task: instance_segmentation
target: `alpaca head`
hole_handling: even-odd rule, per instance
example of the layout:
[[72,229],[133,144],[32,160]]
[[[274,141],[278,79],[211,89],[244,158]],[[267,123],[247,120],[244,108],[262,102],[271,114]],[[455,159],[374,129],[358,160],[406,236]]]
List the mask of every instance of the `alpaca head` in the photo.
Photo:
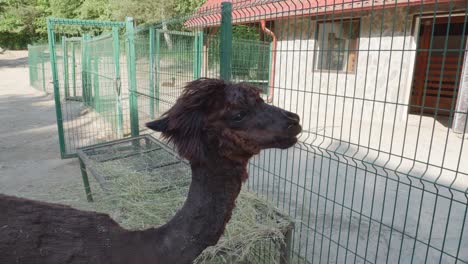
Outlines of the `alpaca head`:
[[260,96],[260,89],[247,84],[235,84],[216,79],[200,79],[188,83],[175,105],[163,115],[161,119],[147,123],[147,127],[153,130],[161,132],[163,136],[175,145],[180,155],[193,163],[205,163],[214,154],[233,161],[246,163],[249,158],[258,153],[263,149],[272,148],[289,148],[297,142],[297,136],[300,132],[299,116],[295,114],[265,103]]

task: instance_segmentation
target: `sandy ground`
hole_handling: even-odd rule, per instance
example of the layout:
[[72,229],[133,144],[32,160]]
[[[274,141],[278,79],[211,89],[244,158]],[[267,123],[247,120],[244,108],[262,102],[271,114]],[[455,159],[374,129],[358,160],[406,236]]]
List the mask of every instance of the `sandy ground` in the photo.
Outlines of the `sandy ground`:
[[[8,52],[0,55],[0,124],[0,183],[0,193],[15,195],[47,201],[66,203],[76,207],[92,209],[92,204],[87,204],[82,185],[78,162],[76,159],[62,160],[60,157],[54,103],[52,96],[37,91],[29,86],[29,79],[27,67],[27,51]],[[71,189],[65,190],[66,186],[75,186]]]

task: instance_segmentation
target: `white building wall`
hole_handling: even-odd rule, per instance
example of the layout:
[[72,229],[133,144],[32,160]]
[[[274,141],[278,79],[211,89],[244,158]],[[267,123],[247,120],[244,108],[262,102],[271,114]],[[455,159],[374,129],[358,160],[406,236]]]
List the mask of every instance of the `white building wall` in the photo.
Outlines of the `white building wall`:
[[[314,66],[314,54],[319,54],[315,38],[316,22],[308,18],[300,18],[276,21],[275,32],[278,37],[275,77],[275,91],[274,104],[298,113],[301,117],[304,129],[314,132],[320,130],[327,130],[335,134],[353,129],[353,125],[362,122],[372,122],[372,126],[377,126],[383,122],[388,123],[404,122],[407,117],[409,99],[415,58],[416,40],[412,32],[413,18],[404,7],[382,11],[376,11],[361,17],[361,26],[359,42],[358,61],[356,73],[346,73],[323,70],[316,70]],[[339,22],[339,18],[335,17],[335,21]]]

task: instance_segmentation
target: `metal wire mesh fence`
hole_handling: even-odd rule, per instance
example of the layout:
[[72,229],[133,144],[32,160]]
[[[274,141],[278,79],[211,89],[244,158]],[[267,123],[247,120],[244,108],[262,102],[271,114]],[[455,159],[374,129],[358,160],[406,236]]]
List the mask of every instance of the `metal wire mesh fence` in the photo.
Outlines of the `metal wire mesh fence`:
[[38,90],[48,93],[53,93],[52,77],[52,73],[50,65],[50,56],[49,49],[48,45],[28,45],[28,59],[29,71],[30,85]]
[[[58,105],[58,122],[62,124],[63,154],[73,154],[76,148],[131,135],[138,136],[143,123],[160,116],[174,104],[185,83],[201,76],[248,82],[263,87],[265,101],[301,115],[303,129],[299,143],[289,150],[265,150],[250,162],[247,187],[273,202],[295,221],[289,258],[292,263],[397,263],[468,263],[468,218],[468,168],[467,131],[468,108],[467,1],[425,1],[267,1],[245,0],[226,4],[210,1],[191,15],[135,28],[131,22],[94,22],[51,20],[50,29],[52,72],[56,72],[55,98]],[[39,89],[43,79],[41,54],[47,54],[47,47],[30,46],[30,83]]]
[[[291,262],[296,263],[363,263],[402,262],[425,263],[429,262],[459,263],[468,261],[468,256],[462,249],[468,247],[467,214],[468,169],[462,161],[468,158],[465,139],[467,110],[464,100],[467,89],[464,79],[467,11],[466,2],[458,1],[431,2],[409,1],[345,1],[233,1],[232,11],[222,9],[221,4],[211,1],[193,15],[169,22],[167,26],[190,31],[203,31],[202,76],[226,78],[220,65],[229,64],[228,79],[266,85],[265,98],[276,105],[299,114],[304,128],[299,144],[286,151],[274,150],[264,151],[250,163],[248,187],[274,202],[296,220],[293,241]],[[233,33],[228,39],[223,36],[223,28],[229,30],[230,25]],[[232,17],[228,26],[222,23],[225,17]]]
[[130,133],[128,89],[126,69],[128,65],[127,60],[125,22],[113,22],[91,21],[59,19],[48,19],[51,74],[53,78],[59,136],[62,157],[74,157],[78,148],[122,138]]

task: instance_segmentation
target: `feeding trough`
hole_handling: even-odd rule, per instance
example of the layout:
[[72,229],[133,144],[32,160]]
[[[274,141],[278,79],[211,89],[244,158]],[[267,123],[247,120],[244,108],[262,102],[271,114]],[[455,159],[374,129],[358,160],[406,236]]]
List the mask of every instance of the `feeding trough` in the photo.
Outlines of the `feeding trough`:
[[[96,203],[97,207],[110,214],[123,226],[129,229],[143,229],[164,224],[180,209],[186,198],[191,180],[190,166],[176,155],[166,145],[149,135],[114,141],[83,148],[78,150],[83,178],[88,199],[92,201],[92,195],[88,179],[88,171],[93,175],[105,193]],[[195,263],[288,263],[290,243],[293,225],[291,220],[267,202],[251,192],[244,190],[239,194],[233,215],[217,245],[207,248],[197,259]]]

